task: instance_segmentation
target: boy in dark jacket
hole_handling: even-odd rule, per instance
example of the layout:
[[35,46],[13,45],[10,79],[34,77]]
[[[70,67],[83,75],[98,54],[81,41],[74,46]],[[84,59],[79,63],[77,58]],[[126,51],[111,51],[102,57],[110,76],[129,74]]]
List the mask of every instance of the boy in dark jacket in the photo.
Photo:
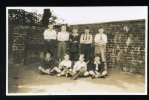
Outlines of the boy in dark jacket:
[[74,26],[72,31],[74,32],[70,35],[69,43],[70,41],[69,45],[70,43],[69,47],[70,57],[71,61],[77,61],[78,60],[79,50],[79,43],[80,37],[78,33],[78,27],[76,26]]
[[52,58],[50,53],[48,52],[46,52],[45,58],[42,60],[41,65],[37,68],[39,69],[41,73],[48,74],[50,74],[50,70],[57,66],[58,66],[58,62],[53,58]]
[[100,77],[106,77],[104,76],[108,73],[105,71],[104,64],[102,62],[100,57],[98,56],[100,55],[96,55],[94,59],[94,61],[92,61],[88,67],[89,73],[93,79],[94,78],[97,77],[95,78]]

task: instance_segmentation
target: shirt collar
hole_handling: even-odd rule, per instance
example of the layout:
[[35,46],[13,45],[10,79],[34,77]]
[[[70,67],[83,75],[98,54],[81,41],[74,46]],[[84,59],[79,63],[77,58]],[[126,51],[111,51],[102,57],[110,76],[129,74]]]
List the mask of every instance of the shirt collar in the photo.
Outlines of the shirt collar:
[[78,36],[78,33],[74,33],[71,35]]
[[100,61],[97,61],[99,62],[94,61],[94,64],[100,64]]

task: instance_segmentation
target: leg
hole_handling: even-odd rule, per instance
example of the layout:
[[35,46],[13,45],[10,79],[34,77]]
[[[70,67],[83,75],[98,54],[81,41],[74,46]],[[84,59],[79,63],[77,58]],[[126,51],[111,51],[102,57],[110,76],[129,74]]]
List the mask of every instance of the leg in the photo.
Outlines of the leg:
[[89,72],[87,71],[83,73],[85,74],[84,75],[85,77],[89,75]]
[[105,46],[101,48],[101,54],[102,62],[104,63],[104,67],[105,71],[107,71],[107,67],[106,58],[106,47]]
[[62,43],[60,41],[58,44],[58,58],[62,60]]
[[89,70],[89,74],[92,76],[95,76],[95,72],[91,70],[90,72]]

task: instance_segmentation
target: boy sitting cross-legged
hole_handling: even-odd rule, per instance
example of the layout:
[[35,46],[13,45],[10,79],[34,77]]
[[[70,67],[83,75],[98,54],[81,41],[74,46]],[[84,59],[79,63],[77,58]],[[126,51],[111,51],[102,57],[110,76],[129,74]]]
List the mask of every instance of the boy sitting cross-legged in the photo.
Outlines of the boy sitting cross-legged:
[[89,74],[87,71],[87,64],[84,60],[84,55],[80,55],[79,59],[80,60],[76,62],[73,69],[73,78],[71,79],[75,79],[73,80],[77,79],[78,76],[88,76]]
[[72,63],[69,59],[69,55],[67,54],[64,55],[64,61],[63,59],[61,63],[60,61],[59,67],[55,67],[49,72],[55,72],[53,71],[57,72],[57,76],[60,76],[65,75],[67,78],[68,73],[71,73],[72,69],[71,65],[72,67]]

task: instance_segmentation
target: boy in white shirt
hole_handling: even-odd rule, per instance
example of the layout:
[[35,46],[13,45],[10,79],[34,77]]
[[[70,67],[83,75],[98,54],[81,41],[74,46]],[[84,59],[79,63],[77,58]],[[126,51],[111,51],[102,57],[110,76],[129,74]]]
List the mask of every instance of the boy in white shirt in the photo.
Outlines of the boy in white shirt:
[[45,47],[46,51],[51,52],[52,56],[55,57],[56,57],[56,51],[55,53],[56,43],[57,33],[56,32],[53,28],[53,25],[49,23],[48,27],[49,28],[45,30],[43,34],[44,36],[45,43]]
[[72,69],[72,62],[68,59],[70,58],[68,54],[65,54],[64,59],[65,60],[61,60],[63,61],[59,63],[59,67],[54,67],[53,70],[50,71],[52,72],[56,71],[58,73],[57,76],[62,76],[63,75],[67,76],[70,71],[71,73]]
[[102,63],[104,63],[105,71],[107,71],[107,67],[106,58],[106,46],[107,40],[107,36],[108,35],[104,34],[104,28],[103,27],[99,27],[98,30],[99,34],[98,32],[95,36],[94,42],[95,40],[95,56],[96,54],[101,55]]
[[69,39],[69,34],[66,30],[66,25],[62,25],[61,28],[61,32],[58,32],[58,38],[57,36],[58,42],[58,57],[61,61],[62,59],[63,58],[65,53],[66,53],[67,43]]
[[88,63],[84,62],[84,55],[80,55],[79,59],[80,60],[76,62],[73,69],[73,74],[74,74],[72,79],[74,80],[77,79],[78,76],[88,76],[89,74],[87,71],[87,64]]

